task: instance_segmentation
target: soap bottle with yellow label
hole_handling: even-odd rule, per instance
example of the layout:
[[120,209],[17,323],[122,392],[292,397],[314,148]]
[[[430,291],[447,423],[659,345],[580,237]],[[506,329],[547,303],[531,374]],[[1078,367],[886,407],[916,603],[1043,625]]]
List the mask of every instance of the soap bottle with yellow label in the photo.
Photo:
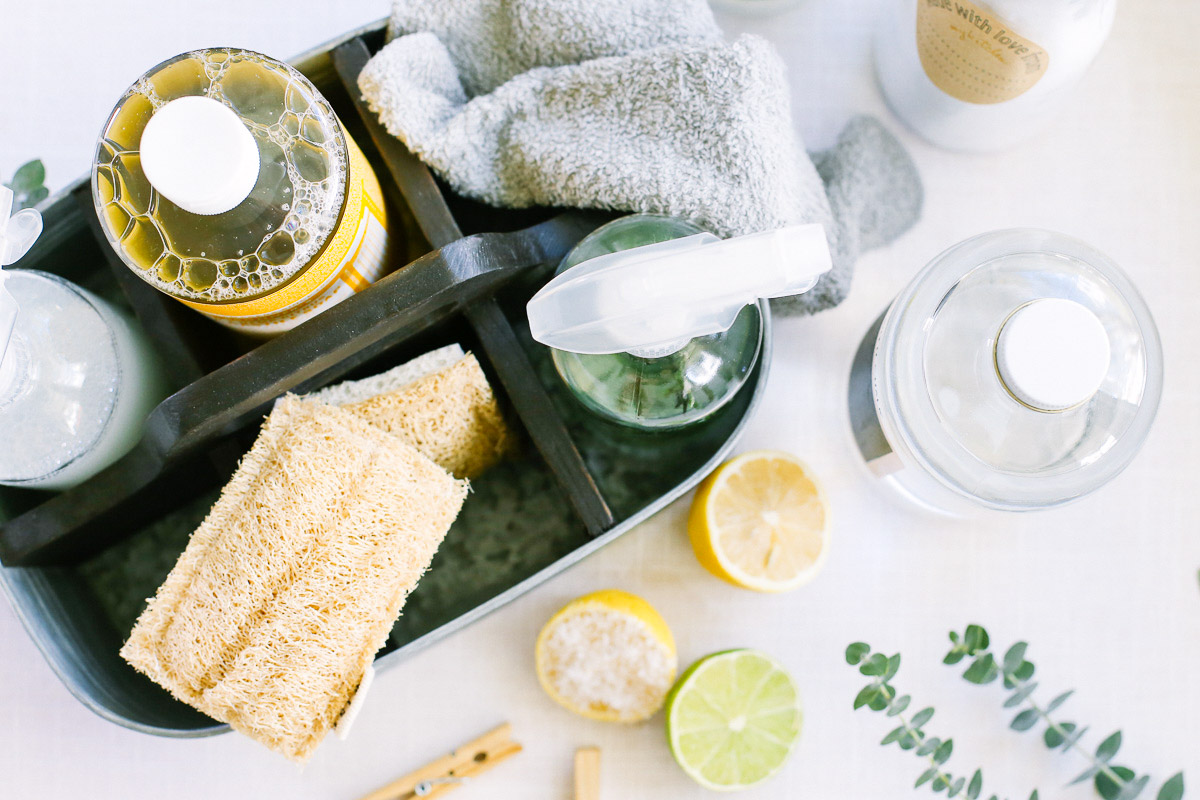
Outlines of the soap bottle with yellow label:
[[93,200],[107,238],[125,263],[146,282],[229,328],[256,335],[274,335],[288,330],[374,282],[389,270],[387,219],[380,185],[370,165],[315,86],[292,66],[252,51],[224,48],[187,52],[161,63],[139,78],[117,103],[99,138],[92,176]]
[[1111,30],[1117,0],[887,0],[875,38],[875,63],[880,86],[890,107],[909,127],[933,143],[951,150],[982,152],[1016,145],[1038,131],[1088,69]]

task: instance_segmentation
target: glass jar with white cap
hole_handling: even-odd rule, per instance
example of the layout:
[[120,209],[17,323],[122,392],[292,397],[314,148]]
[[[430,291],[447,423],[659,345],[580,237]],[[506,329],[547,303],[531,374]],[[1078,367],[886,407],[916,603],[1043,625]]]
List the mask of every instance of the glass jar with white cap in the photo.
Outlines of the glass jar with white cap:
[[1162,389],[1162,352],[1156,328],[1146,304],[1123,272],[1106,256],[1083,243],[1060,234],[1037,230],[1009,230],[984,234],[965,241],[939,256],[903,291],[863,343],[852,370],[850,392],[851,420],[858,446],[872,471],[924,506],[955,513],[981,508],[1011,511],[1035,510],[1067,503],[1101,487],[1123,470],[1141,447],[1156,412]]

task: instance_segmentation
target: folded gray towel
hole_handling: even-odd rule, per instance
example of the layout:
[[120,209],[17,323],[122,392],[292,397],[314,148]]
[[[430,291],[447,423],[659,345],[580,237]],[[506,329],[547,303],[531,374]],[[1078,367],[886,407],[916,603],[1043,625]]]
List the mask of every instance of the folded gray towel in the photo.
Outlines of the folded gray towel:
[[370,61],[359,78],[359,88],[384,125],[460,194],[502,207],[568,206],[680,216],[725,237],[805,222],[825,224],[834,256],[834,268],[807,294],[774,302],[783,312],[814,312],[842,301],[860,248],[883,245],[912,225],[919,213],[922,195],[916,170],[900,144],[874,120],[858,117],[847,126],[837,146],[809,160],[792,128],[785,68],[768,42],[748,34],[726,44],[702,0],[396,0],[389,31],[396,37]]

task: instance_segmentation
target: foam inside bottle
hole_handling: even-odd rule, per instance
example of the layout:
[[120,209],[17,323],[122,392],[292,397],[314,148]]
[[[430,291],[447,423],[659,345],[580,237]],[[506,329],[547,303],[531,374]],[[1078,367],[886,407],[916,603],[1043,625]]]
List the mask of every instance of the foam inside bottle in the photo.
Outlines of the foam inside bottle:
[[[99,142],[92,188],[109,237],[124,260],[156,288],[177,297],[208,302],[243,300],[263,295],[285,283],[318,254],[337,225],[345,192],[348,153],[334,112],[299,73],[287,65],[244,50],[209,50],[183,54],[156,67],[132,86],[117,104]],[[171,101],[186,96],[207,96],[231,108],[249,129],[259,149],[260,176],[246,201],[228,212],[207,216],[192,215],[159,195],[142,172],[138,150],[142,132],[153,115]]]

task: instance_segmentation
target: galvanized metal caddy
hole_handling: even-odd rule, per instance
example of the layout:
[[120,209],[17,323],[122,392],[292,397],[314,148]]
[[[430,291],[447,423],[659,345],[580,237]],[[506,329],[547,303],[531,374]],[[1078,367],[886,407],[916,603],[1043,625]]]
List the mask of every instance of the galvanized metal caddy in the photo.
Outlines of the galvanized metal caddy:
[[[33,640],[70,691],[98,714],[126,727],[165,736],[201,736],[228,729],[173,698],[119,659],[118,652],[137,607],[120,610],[105,601],[104,580],[147,597],[181,550],[190,531],[251,443],[270,404],[285,392],[308,392],[339,380],[370,375],[440,345],[457,342],[476,353],[527,443],[523,456],[484,475],[375,663],[380,669],[491,612],[616,538],[691,488],[727,454],[764,388],[771,341],[769,309],[760,303],[764,326],[763,356],[743,390],[711,419],[680,432],[650,434],[619,428],[586,413],[560,386],[545,349],[529,339],[523,305],[575,243],[609,216],[549,210],[501,211],[455,196],[378,124],[360,102],[354,81],[371,51],[384,43],[383,22],[363,28],[292,61],[325,94],[376,169],[416,257],[388,277],[283,336],[261,343],[240,338],[150,287],[121,263],[102,236],[86,178],[42,204],[46,232],[18,266],[52,271],[132,309],[158,346],[177,390],[149,416],[145,437],[129,455],[79,487],[57,495],[0,487],[0,583]],[[141,562],[152,562],[144,586],[130,577]]]

